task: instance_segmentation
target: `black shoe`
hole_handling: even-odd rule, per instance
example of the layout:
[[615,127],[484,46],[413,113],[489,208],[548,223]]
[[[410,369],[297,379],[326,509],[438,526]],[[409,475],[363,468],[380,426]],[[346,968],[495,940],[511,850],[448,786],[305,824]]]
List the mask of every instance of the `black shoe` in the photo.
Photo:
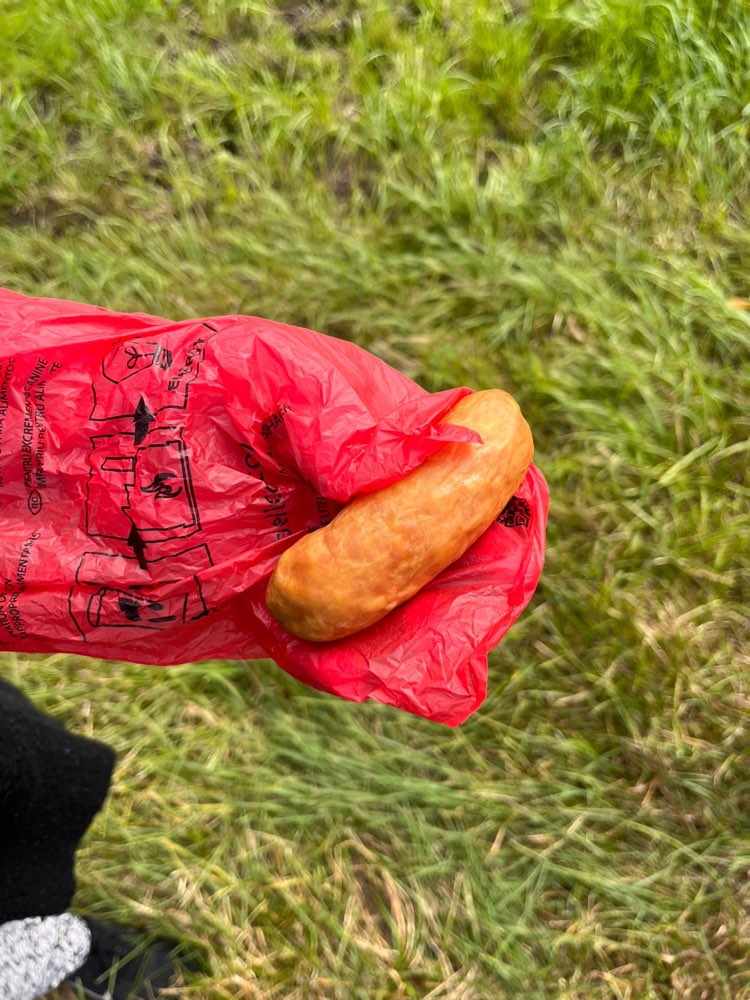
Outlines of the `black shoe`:
[[128,931],[115,925],[103,923],[88,917],[83,917],[91,933],[92,940],[90,953],[85,963],[69,977],[68,985],[80,990],[88,1000],[156,1000],[161,990],[171,985],[182,969],[175,956],[179,949],[175,943],[162,940],[140,942]]

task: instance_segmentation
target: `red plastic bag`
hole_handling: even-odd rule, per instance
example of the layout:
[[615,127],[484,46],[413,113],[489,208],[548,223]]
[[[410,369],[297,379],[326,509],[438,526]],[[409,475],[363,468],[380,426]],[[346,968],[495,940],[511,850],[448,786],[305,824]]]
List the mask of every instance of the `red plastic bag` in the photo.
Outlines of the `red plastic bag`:
[[367,630],[339,642],[316,644],[294,638],[267,614],[264,589],[280,553],[304,533],[327,523],[351,496],[393,483],[450,440],[477,439],[466,429],[435,424],[469,389],[430,394],[380,360],[349,342],[258,318],[230,316],[176,323],[143,314],[122,314],[66,301],[29,298],[0,288],[0,648],[30,652],[64,652],[153,664],[270,657],[304,684],[355,701],[373,699],[449,725],[458,725],[483,702],[487,682],[486,656],[529,602],[542,570],[548,494],[542,475],[534,467],[500,518],[465,555],[404,605]]

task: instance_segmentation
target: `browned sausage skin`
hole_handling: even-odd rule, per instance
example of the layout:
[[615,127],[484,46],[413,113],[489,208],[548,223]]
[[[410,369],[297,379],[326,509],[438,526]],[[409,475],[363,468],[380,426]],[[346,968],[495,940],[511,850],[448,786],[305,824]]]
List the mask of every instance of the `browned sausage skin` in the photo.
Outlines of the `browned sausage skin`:
[[501,390],[492,389],[474,393],[461,399],[441,421],[476,430],[483,443],[449,443],[404,478],[383,489],[355,498],[326,526],[303,537],[282,554],[267,586],[266,603],[271,614],[292,634],[311,641],[328,641],[343,638],[377,622],[395,607],[405,602],[460,556],[481,536],[508,502],[523,479],[534,455],[532,434],[513,397]]

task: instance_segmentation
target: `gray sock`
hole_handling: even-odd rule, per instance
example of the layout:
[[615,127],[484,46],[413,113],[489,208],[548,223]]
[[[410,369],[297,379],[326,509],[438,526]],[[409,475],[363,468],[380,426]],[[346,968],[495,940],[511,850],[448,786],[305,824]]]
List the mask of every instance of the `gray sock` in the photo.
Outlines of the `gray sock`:
[[91,935],[85,921],[67,912],[57,916],[29,918],[0,924],[0,996],[5,1000],[34,1000],[58,986],[85,962],[91,946]]

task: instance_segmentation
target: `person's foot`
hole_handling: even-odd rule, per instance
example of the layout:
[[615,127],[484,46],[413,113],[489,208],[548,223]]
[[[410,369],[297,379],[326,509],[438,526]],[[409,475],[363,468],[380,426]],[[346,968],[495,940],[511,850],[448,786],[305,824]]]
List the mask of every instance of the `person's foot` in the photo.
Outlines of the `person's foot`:
[[162,940],[141,942],[130,932],[115,925],[100,922],[89,917],[83,917],[91,933],[91,950],[84,964],[69,977],[67,984],[90,1000],[157,1000],[161,990],[173,984],[181,969],[176,956],[180,949],[174,943]]

